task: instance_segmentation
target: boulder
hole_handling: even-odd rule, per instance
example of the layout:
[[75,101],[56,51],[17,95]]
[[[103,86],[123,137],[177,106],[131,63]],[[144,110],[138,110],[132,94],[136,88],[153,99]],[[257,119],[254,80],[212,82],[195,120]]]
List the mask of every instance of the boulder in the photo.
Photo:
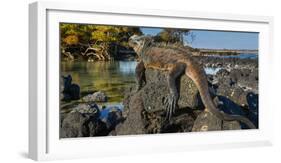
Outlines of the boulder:
[[225,96],[225,97],[230,99],[241,106],[245,106],[247,105],[247,101],[246,96],[249,92],[250,91],[246,91],[239,87],[234,86],[230,86],[223,84],[219,85],[219,86],[217,90],[217,95],[221,96]]
[[[171,131],[176,132],[182,132],[191,131],[194,119],[189,113],[177,114],[173,116],[170,122],[164,121],[166,110],[165,106],[163,102],[167,98],[169,94],[169,90],[167,82],[167,74],[156,70],[148,69],[146,71],[146,80],[147,82],[141,90],[135,93],[135,89],[131,88],[126,91],[125,97],[123,102],[124,106],[124,114],[126,118],[125,122],[118,124],[114,133],[118,135],[139,134],[166,133]],[[180,84],[180,92],[179,107],[175,113],[183,112],[189,108],[193,109],[197,108],[202,107],[202,102],[201,102],[198,90],[192,80],[185,76],[181,76],[183,77],[178,81]]]
[[213,101],[214,101],[215,105],[217,105],[217,107],[219,110],[224,112],[225,113],[234,115],[238,115],[245,116],[245,113],[241,107],[233,101],[228,98],[224,96],[216,96]]
[[241,87],[245,89],[247,89],[251,90],[255,92],[257,92],[258,88],[258,69],[232,69],[230,73],[230,78],[235,79],[237,84]]
[[256,94],[258,91],[258,70],[256,69],[242,69],[244,70],[238,69],[233,69],[230,71],[223,69],[222,69],[212,78],[214,78],[216,82],[214,83],[217,87],[216,92],[217,95],[224,96],[230,99],[241,106],[248,106],[247,94],[252,93]]
[[60,137],[63,138],[85,137],[96,136],[104,136],[108,135],[109,131],[105,123],[103,122],[99,119],[100,113],[98,108],[96,108],[96,105],[79,104],[78,106],[72,109],[72,111],[61,116],[61,120]]
[[[169,93],[169,90],[167,80],[167,74],[159,71],[157,70],[147,69],[145,73],[147,82],[140,92],[142,97],[144,107],[146,107],[144,109],[149,112],[153,112],[161,110],[164,111],[165,109],[165,105],[163,104],[164,100],[168,97]],[[194,109],[200,107],[202,107],[202,103],[201,105],[200,100],[199,92],[197,88],[191,79],[184,75],[183,75],[178,82],[180,92],[179,103],[178,101],[179,108],[190,108]]]
[[67,75],[69,76],[62,76],[62,78],[60,82],[60,88],[61,90],[60,95],[60,99],[66,101],[74,100],[78,100],[80,97],[80,89],[79,85],[75,84],[76,83],[72,83],[72,79],[71,75]]
[[98,105],[95,103],[81,103],[83,104],[78,104],[78,105],[70,109],[69,109],[71,113],[78,112],[82,114],[95,114],[99,115],[100,113],[100,111]]
[[153,134],[160,133],[183,132],[190,132],[192,128],[194,120],[194,114],[192,117],[192,109],[181,109],[177,110],[175,114],[170,121],[165,121],[165,111],[158,109],[158,111],[149,111],[145,110],[142,96],[143,92],[141,91],[129,97],[128,96],[129,106],[129,110],[126,119],[123,123],[119,123],[116,128],[113,135],[120,135]]
[[205,131],[209,131],[226,130],[237,130],[241,129],[240,124],[239,122],[235,121],[223,121],[218,118],[214,115],[208,111],[203,111],[203,112],[199,114],[194,122],[193,129],[192,127],[192,132]]
[[255,127],[256,125],[258,129],[258,121],[259,107],[258,103],[259,105],[258,98],[258,94],[250,93],[248,93],[247,96],[247,100],[249,108],[248,118],[255,124]]
[[159,133],[172,133],[187,132],[191,132],[194,122],[194,113],[190,112],[181,112],[183,113],[179,113],[175,115],[174,115],[168,123],[163,123],[162,121],[161,128],[161,132]]
[[83,137],[87,135],[89,135],[87,129],[85,125],[84,125],[88,118],[81,115],[80,113],[76,112],[74,113],[70,113],[65,116],[62,122],[61,133],[60,137],[63,138],[81,137]]
[[96,92],[92,94],[87,95],[82,98],[82,101],[87,102],[106,102],[108,98],[104,92],[100,91],[99,91],[97,92]]
[[121,122],[124,119],[122,114],[122,110],[116,106],[109,106],[111,107],[107,107],[101,110],[101,113],[99,118],[100,118],[102,122],[103,122],[108,126],[106,127],[110,130],[113,130],[117,124]]
[[108,135],[109,132],[106,127],[106,124],[101,121],[95,116],[84,114],[82,114],[78,112],[74,112],[72,113],[68,113],[65,117],[62,122],[60,134],[61,139],[62,138],[68,138],[81,137],[100,136],[104,136]]
[[125,110],[126,118],[126,120],[116,126],[115,131],[110,134],[112,135],[130,135],[135,134],[133,135],[141,134],[145,134],[145,126],[143,122],[142,113],[144,110],[143,102],[141,96],[140,92],[139,92],[132,95],[128,95],[124,100],[124,104],[125,108],[128,107]]

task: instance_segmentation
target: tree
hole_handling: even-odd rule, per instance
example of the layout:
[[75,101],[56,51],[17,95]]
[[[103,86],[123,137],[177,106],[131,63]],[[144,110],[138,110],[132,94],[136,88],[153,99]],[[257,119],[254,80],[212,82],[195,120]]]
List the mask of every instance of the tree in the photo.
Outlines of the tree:
[[188,29],[176,29],[166,28],[164,29],[156,35],[154,39],[155,39],[156,42],[163,42],[167,44],[171,43],[173,44],[178,43],[176,44],[184,45],[184,36],[188,36],[190,34],[190,30]]
[[[128,27],[116,26],[100,25],[76,24],[62,23],[60,26],[61,43],[62,51],[67,52],[73,53],[79,49],[79,53],[83,56],[96,58],[99,60],[109,60],[113,57],[111,56],[115,53],[109,52],[110,46],[114,45],[115,46],[119,45],[128,46],[128,38],[134,34],[142,34],[140,28],[136,27]],[[116,54],[116,49],[115,52]]]

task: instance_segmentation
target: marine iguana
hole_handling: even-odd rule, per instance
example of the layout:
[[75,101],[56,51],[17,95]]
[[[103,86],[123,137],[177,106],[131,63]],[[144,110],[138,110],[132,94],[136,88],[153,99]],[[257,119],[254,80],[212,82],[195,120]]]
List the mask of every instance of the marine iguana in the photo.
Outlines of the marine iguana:
[[218,110],[215,105],[210,95],[208,86],[207,77],[203,68],[191,55],[191,52],[181,48],[176,49],[174,48],[165,48],[161,47],[153,46],[153,42],[151,37],[145,36],[140,36],[134,35],[129,38],[129,46],[131,46],[138,55],[140,59],[136,67],[136,72],[137,92],[142,88],[144,81],[146,84],[145,73],[145,69],[156,69],[162,71],[167,71],[168,75],[167,80],[170,94],[169,95],[164,102],[166,106],[166,120],[170,120],[173,113],[175,113],[175,109],[178,107],[177,105],[179,98],[179,88],[177,87],[176,80],[185,74],[194,82],[199,91],[201,98],[206,110],[210,112],[220,119],[222,120],[231,121],[237,120],[247,125],[250,129],[255,129],[256,127],[250,120],[245,117],[238,115],[230,115]]

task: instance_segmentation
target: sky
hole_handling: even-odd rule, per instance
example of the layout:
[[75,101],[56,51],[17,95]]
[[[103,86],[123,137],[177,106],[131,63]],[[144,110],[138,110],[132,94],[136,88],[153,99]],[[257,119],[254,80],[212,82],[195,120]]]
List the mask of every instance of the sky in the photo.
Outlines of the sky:
[[[220,49],[258,49],[258,33],[242,32],[219,31],[195,30],[191,30],[191,31],[195,37],[195,38],[192,42],[192,40],[190,36],[185,37],[185,41],[190,45],[195,48],[199,48]],[[142,32],[146,35],[155,35],[161,31],[161,28],[141,28]]]

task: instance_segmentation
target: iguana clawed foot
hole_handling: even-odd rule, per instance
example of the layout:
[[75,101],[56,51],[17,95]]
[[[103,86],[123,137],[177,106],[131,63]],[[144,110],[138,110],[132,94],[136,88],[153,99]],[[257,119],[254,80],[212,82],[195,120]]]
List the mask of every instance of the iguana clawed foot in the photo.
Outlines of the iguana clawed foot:
[[170,95],[165,99],[164,104],[165,106],[166,104],[166,116],[165,120],[170,120],[173,114],[174,114],[177,107],[177,100],[175,96],[171,95]]

